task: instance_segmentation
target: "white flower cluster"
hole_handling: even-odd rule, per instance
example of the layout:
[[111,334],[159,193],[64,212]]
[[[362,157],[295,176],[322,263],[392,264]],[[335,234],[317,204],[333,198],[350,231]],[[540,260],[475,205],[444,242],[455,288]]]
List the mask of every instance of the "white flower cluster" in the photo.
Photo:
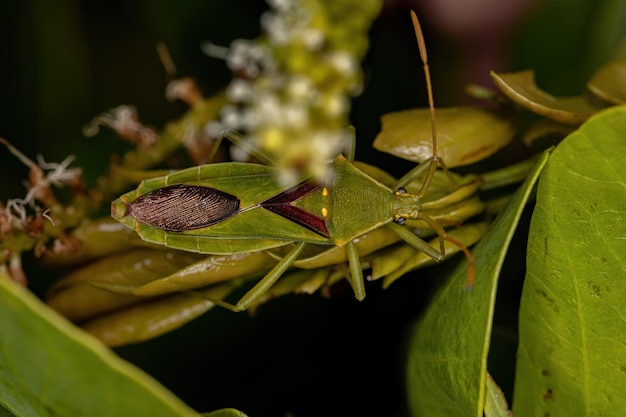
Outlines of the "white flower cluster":
[[349,96],[360,92],[360,74],[359,58],[347,51],[334,48],[334,41],[328,38],[332,24],[320,0],[268,0],[271,9],[260,18],[264,36],[255,41],[235,40],[229,50],[210,44],[204,47],[206,54],[226,59],[227,64],[236,76],[227,88],[227,97],[232,104],[224,107],[219,121],[209,123],[206,127],[207,134],[215,138],[227,130],[245,131],[254,148],[271,155],[284,172],[283,181],[293,181],[304,174],[323,179],[329,162],[345,148],[350,138],[346,131],[348,123]]

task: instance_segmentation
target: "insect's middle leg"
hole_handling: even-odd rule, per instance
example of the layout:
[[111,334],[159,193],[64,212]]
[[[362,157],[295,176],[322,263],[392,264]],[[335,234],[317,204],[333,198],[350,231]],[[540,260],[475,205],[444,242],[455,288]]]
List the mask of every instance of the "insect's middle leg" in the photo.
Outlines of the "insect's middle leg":
[[363,274],[360,259],[357,250],[356,245],[353,240],[346,244],[346,249],[348,257],[351,278],[350,282],[357,300],[362,301],[365,297],[365,292]]
[[290,267],[301,253],[306,243],[300,242],[283,258],[258,282],[235,304],[232,304],[219,299],[211,299],[215,304],[235,312],[240,312],[248,309],[263,297],[263,296]]
[[262,297],[290,267],[300,254],[304,248],[306,244],[305,242],[300,242],[283,258],[252,288],[237,302],[236,307],[237,311],[242,311],[246,310]]

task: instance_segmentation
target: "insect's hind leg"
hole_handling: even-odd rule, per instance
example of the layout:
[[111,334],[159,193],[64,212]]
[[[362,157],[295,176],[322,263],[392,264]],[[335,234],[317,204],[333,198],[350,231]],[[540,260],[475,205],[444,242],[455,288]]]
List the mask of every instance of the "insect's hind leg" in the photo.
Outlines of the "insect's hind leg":
[[437,233],[439,235],[442,254],[445,256],[444,240],[449,242],[458,247],[464,254],[468,262],[468,274],[467,279],[469,287],[472,287],[474,282],[475,268],[475,262],[473,256],[469,250],[464,244],[449,236],[439,222],[421,213],[418,218],[429,224]]
[[283,258],[258,282],[235,304],[228,303],[222,300],[215,299],[211,299],[215,304],[235,312],[239,312],[247,310],[259,300],[276,282],[289,268],[301,253],[306,243],[300,242]]
[[472,287],[474,283],[475,269],[475,262],[473,256],[469,250],[464,244],[448,235],[442,225],[435,220],[422,213],[417,218],[424,221],[439,235],[440,249],[439,251],[431,246],[426,242],[418,237],[405,227],[395,223],[390,223],[389,226],[404,240],[412,246],[438,262],[442,260],[445,256],[445,252],[444,241],[447,241],[460,249],[464,254],[468,262],[468,270],[467,277],[468,287]]

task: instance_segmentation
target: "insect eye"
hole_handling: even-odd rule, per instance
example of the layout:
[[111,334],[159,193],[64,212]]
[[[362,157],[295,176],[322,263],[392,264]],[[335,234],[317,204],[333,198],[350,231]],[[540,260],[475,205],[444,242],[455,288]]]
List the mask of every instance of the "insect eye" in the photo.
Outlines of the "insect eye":
[[394,222],[400,225],[404,225],[406,222],[406,218],[401,216],[399,216],[394,219]]
[[399,187],[397,190],[397,193],[400,194],[407,194],[407,190],[403,187]]

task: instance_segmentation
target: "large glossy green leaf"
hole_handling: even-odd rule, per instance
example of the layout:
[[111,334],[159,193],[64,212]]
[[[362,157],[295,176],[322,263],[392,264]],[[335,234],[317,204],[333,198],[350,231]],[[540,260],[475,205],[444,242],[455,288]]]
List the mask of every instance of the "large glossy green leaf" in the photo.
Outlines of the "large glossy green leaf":
[[192,416],[198,415],[162,386],[141,371],[122,361],[97,341],[76,328],[44,305],[31,294],[9,281],[5,274],[0,275],[0,405],[14,415],[31,417],[46,416]]
[[413,416],[482,416],[485,397],[486,365],[490,339],[498,276],[510,241],[516,228],[519,218],[539,175],[549,156],[547,151],[541,157],[528,177],[473,251],[476,265],[476,282],[472,289],[468,289],[465,263],[461,265],[444,283],[432,300],[424,315],[414,327],[410,342],[407,370],[407,384],[409,403]]
[[538,187],[536,207],[532,218],[528,245],[527,274],[522,297],[520,316],[520,337],[514,399],[515,416],[624,415],[626,408],[626,316],[624,309],[626,298],[626,107],[620,106],[605,111],[593,117],[559,145],[545,170]]

